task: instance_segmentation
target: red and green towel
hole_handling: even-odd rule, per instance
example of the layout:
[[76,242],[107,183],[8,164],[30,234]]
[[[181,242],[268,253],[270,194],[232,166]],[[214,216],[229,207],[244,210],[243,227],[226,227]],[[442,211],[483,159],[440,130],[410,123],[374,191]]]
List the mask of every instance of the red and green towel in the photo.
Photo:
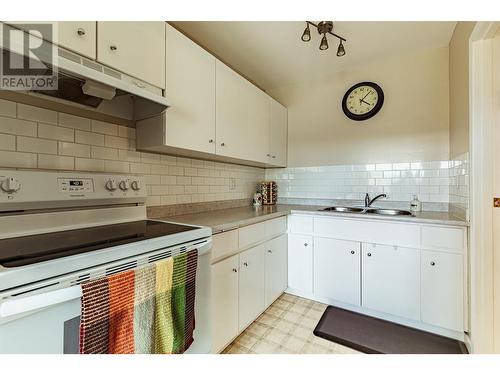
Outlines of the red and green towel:
[[154,354],[179,354],[187,350],[193,341],[195,317],[194,311],[197,258],[197,251],[195,250],[150,265],[83,283],[82,307],[80,329],[80,353],[85,354]]

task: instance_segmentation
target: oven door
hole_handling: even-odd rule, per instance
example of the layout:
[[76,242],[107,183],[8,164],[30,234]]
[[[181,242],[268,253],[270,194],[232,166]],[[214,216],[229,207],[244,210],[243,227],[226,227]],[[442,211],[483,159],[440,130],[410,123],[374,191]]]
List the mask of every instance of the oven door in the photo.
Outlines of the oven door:
[[11,297],[0,305],[0,353],[9,354],[18,354],[79,353],[79,328],[81,308],[81,286],[75,286],[67,288],[54,290],[45,292],[41,291],[31,295]]

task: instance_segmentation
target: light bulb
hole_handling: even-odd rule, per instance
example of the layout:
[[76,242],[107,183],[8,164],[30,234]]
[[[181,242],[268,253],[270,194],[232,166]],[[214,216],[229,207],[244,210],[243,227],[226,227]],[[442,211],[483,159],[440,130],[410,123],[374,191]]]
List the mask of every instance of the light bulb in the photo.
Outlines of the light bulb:
[[337,50],[337,56],[340,57],[345,55],[345,53],[346,53],[341,39]]
[[309,24],[307,24],[306,28],[303,33],[301,39],[302,41],[307,42],[311,40],[311,38]]
[[327,37],[326,39],[326,34],[324,34],[319,47],[320,50],[324,50],[328,49],[329,45],[328,47]]

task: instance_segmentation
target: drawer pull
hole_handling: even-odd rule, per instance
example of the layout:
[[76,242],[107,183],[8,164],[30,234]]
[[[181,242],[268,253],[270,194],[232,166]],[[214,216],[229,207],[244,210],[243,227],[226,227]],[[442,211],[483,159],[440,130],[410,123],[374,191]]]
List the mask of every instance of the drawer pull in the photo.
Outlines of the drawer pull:
[[354,252],[356,251],[352,250],[349,252],[354,255],[356,253]]
[[307,247],[308,245],[308,243],[304,243],[304,246]]
[[223,141],[220,145],[223,147],[227,146],[226,145]]
[[82,28],[78,28],[77,30],[77,34],[80,36],[84,36],[86,33],[84,29]]
[[115,51],[117,50],[117,46],[113,45],[111,45],[110,48],[110,50]]
[[213,139],[209,139],[209,143],[213,143],[215,141]]
[[435,266],[437,264],[433,261],[431,261],[430,264],[431,266]]
[[272,254],[272,250],[267,250],[268,253]]
[[234,269],[233,267],[232,272],[237,273],[237,269],[235,267]]
[[246,262],[243,263],[245,267],[248,267],[248,263]]
[[367,253],[367,256],[370,257],[373,255],[371,253]]

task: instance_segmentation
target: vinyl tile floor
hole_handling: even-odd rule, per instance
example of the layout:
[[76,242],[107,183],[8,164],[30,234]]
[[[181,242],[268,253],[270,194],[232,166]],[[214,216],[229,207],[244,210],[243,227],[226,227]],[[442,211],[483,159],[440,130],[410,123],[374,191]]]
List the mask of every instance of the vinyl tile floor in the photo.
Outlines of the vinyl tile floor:
[[225,349],[221,354],[352,354],[360,352],[333,342],[314,336],[313,331],[327,306],[321,303],[298,297],[285,293],[280,297]]

